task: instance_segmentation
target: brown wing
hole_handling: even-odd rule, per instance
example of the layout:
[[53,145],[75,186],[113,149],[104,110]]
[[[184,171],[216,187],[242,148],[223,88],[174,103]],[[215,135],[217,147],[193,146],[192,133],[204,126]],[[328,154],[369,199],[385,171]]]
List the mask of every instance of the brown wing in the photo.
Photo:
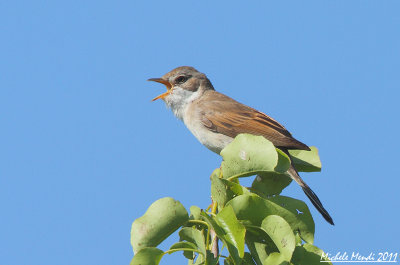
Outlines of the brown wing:
[[202,100],[198,103],[201,107],[202,111],[201,115],[203,125],[215,132],[227,135],[233,138],[242,133],[246,133],[263,136],[270,141],[277,147],[292,149],[310,150],[308,146],[293,138],[289,132],[283,126],[273,119],[265,114],[238,102],[218,92],[209,90],[203,95]]

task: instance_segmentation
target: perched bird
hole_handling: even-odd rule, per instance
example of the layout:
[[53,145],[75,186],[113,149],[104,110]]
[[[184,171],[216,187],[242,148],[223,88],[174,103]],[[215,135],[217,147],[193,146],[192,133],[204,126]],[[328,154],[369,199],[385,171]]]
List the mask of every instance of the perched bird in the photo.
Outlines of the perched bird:
[[[199,141],[210,150],[219,154],[238,134],[245,133],[256,135],[261,135],[270,141],[278,148],[285,152],[290,158],[289,149],[311,150],[308,146],[297,140],[278,122],[265,114],[238,102],[227,96],[216,91],[207,76],[192,67],[182,66],[171,71],[160,78],[152,78],[147,80],[158,82],[163,84],[167,87],[167,91],[152,100],[162,99],[173,112],[176,117],[183,121],[186,126]],[[320,212],[327,222],[334,225],[332,218],[325,209],[315,193],[311,189],[301,178],[292,163],[288,173],[293,180],[299,184],[316,209]]]

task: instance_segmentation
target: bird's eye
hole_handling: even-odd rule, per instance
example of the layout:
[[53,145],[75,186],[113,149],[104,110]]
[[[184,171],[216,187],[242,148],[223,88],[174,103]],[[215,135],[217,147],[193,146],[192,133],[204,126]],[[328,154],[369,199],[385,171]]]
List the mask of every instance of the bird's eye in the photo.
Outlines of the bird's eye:
[[179,76],[175,79],[175,83],[177,84],[181,84],[187,81],[188,77],[186,76],[185,76],[181,75],[183,76]]

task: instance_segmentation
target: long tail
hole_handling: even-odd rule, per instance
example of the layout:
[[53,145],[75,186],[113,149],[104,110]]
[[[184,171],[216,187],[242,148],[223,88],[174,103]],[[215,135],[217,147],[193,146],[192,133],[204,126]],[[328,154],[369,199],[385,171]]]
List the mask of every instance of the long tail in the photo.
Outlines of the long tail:
[[331,217],[327,211],[323,206],[321,202],[317,196],[311,189],[301,178],[296,170],[293,166],[291,166],[288,171],[289,174],[292,179],[298,183],[312,203],[324,218],[326,221],[332,225],[334,225],[334,223]]

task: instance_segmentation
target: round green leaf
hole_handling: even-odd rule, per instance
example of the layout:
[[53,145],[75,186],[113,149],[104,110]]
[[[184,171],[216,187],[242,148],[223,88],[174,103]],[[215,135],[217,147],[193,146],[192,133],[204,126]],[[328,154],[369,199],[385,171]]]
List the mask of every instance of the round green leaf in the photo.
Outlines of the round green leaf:
[[[268,257],[267,246],[267,245],[260,241],[257,236],[254,236],[250,230],[247,230],[247,233],[245,239],[246,244],[252,256],[258,265],[259,264],[263,264],[262,261],[266,259]],[[267,235],[265,235],[264,238],[267,238]],[[273,245],[272,241],[270,245]],[[261,230],[261,228],[258,229]],[[264,230],[263,233],[265,233]]]
[[237,256],[242,258],[244,254],[245,230],[244,226],[238,221],[232,208],[233,207],[225,207],[221,212],[217,214],[216,218],[217,222],[225,232],[225,234],[223,237],[228,244],[228,250],[232,255],[229,245],[234,246],[235,250],[235,253],[237,249]]
[[313,243],[314,239],[315,228],[315,224],[309,209],[305,202],[299,200],[284,196],[275,196],[268,199],[270,202],[274,203],[281,214],[277,214],[285,219],[291,226],[293,231],[299,231],[299,236],[305,241],[309,243]]
[[217,203],[219,208],[222,209],[222,207],[224,207],[226,202],[233,198],[233,192],[229,189],[226,186],[223,182],[222,179],[212,174],[211,179],[211,196],[213,201]]
[[299,231],[295,231],[296,246],[301,246],[302,244],[302,240],[298,232]]
[[233,197],[244,194],[249,194],[250,192],[248,189],[242,186],[238,183],[234,181],[230,181],[226,179],[221,179],[221,180],[225,185],[227,188],[233,192]]
[[290,261],[293,252],[295,248],[295,237],[291,227],[282,217],[275,215],[268,215],[262,222],[261,226],[264,230],[267,233],[279,250],[280,253],[284,256],[285,260]]
[[196,229],[189,227],[184,227],[179,231],[180,241],[186,241],[191,243],[195,245],[197,250],[205,256],[206,256],[206,249],[205,240],[204,236],[202,232]]
[[332,263],[330,262],[325,262],[329,259],[324,258],[322,259],[324,262],[321,262],[322,251],[322,250],[315,246],[307,243],[302,246],[296,246],[292,259],[292,263],[298,265],[318,265],[323,264],[332,265]]
[[233,262],[228,259],[224,259],[224,265],[233,265]]
[[207,250],[207,257],[205,263],[198,263],[196,264],[203,265],[218,265],[219,263],[219,257],[217,257],[215,258],[213,253],[209,250]]
[[197,206],[191,206],[190,209],[190,220],[200,220],[201,216],[200,218],[201,209]]
[[211,194],[213,201],[217,202],[219,211],[220,210],[222,210],[227,202],[233,198],[239,195],[245,194],[246,193],[250,193],[247,189],[239,184],[232,181],[230,181],[226,179],[220,178],[212,174],[211,179]]
[[319,157],[318,150],[316,147],[312,146],[310,147],[311,151],[299,150],[289,150],[289,152],[292,157],[292,162],[294,163],[295,167],[298,171],[305,172],[320,172],[321,170],[321,162]]
[[242,265],[256,265],[256,264],[253,259],[251,254],[247,252],[245,252],[244,255],[242,263]]
[[193,252],[198,250],[195,244],[190,242],[178,242],[174,244],[170,247],[170,250],[175,250],[179,251],[181,249],[191,249],[194,251],[185,250],[184,251],[184,256],[188,259],[192,259],[194,258],[194,254]]
[[137,252],[133,258],[130,263],[130,265],[158,265],[162,257],[164,252],[161,250],[157,248],[151,247],[146,247]]
[[201,255],[200,255],[197,257],[195,262],[193,264],[193,260],[189,260],[188,265],[217,265],[219,260],[219,258],[214,258],[214,254],[209,250],[207,250],[207,254],[206,257],[204,257]]
[[274,252],[269,255],[262,264],[265,265],[287,265],[291,264],[289,262],[285,260],[285,256],[281,253]]
[[138,253],[139,250],[145,247],[155,247],[181,226],[188,220],[188,213],[180,202],[168,197],[158,200],[151,205],[143,216],[135,220],[132,225],[131,234],[131,243],[134,253]]
[[290,166],[290,160],[287,155],[281,151],[276,149],[273,144],[262,136],[258,136],[247,134],[239,134],[230,144],[223,149],[220,153],[224,160],[221,165],[222,172],[224,178],[249,176],[257,174],[261,172],[279,172],[283,173],[287,171]]
[[232,258],[235,265],[240,265],[244,254],[244,249],[245,233],[246,231],[244,227],[237,219],[232,208],[230,207],[226,207],[214,217],[211,217],[202,211],[202,215],[207,223],[212,227],[216,234],[224,243],[227,247],[229,253]]
[[307,206],[304,202],[283,196],[276,196],[269,199],[262,198],[254,194],[245,194],[234,198],[227,203],[227,206],[231,205],[236,215],[239,220],[249,220],[254,226],[260,226],[265,217],[272,215],[278,215],[285,219],[290,225],[293,231],[299,231],[301,238],[307,242],[313,242],[315,226],[311,215]]
[[264,172],[257,175],[252,184],[252,191],[265,197],[273,195],[277,195],[281,193],[283,189],[289,185],[291,183],[292,179],[286,174],[277,173],[273,172]]

